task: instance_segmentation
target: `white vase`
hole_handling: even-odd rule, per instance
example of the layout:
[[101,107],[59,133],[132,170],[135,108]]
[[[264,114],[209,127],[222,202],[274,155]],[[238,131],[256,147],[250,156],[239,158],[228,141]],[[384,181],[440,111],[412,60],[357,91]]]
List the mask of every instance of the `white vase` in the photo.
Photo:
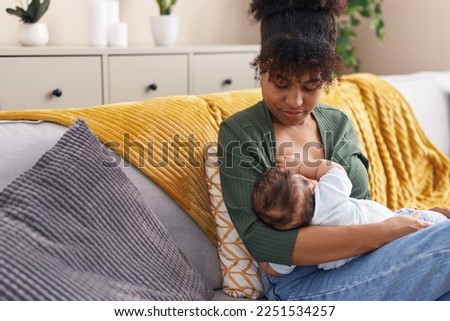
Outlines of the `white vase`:
[[96,47],[107,47],[108,19],[107,4],[105,0],[89,0],[89,41],[91,46]]
[[179,17],[174,15],[161,15],[159,16],[155,16],[151,17],[151,24],[153,37],[156,45],[159,46],[170,46],[175,44],[177,39],[179,26]]
[[18,39],[20,43],[24,46],[43,46],[47,44],[49,40],[49,35],[47,26],[45,23],[38,22],[34,23],[20,23],[18,31]]

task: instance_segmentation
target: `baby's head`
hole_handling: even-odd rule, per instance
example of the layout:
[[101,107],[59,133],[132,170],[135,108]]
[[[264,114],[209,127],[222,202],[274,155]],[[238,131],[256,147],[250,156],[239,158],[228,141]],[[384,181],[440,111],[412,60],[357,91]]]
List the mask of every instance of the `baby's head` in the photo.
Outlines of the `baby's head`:
[[288,230],[309,225],[313,216],[314,208],[314,184],[308,179],[293,170],[282,168],[271,168],[259,177],[254,186],[252,201],[254,211],[265,224],[277,230]]

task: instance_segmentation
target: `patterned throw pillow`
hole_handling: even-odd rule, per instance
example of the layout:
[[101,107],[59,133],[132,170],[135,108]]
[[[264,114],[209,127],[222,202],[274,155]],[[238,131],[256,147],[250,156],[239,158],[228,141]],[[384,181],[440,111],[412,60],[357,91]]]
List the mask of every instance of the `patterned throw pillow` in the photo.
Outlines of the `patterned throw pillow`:
[[223,280],[223,291],[228,295],[235,297],[242,297],[256,299],[263,297],[264,293],[257,262],[251,257],[238,234],[232,222],[225,206],[222,194],[219,171],[217,160],[217,146],[210,145],[205,148],[205,169],[209,195],[211,202],[211,209],[215,219],[218,238],[218,250],[221,264],[221,268]]

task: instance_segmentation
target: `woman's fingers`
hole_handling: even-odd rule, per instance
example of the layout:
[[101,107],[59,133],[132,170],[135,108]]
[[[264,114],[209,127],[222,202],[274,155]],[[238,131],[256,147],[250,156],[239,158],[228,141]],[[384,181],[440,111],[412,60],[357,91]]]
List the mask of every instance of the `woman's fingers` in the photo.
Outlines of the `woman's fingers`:
[[448,218],[450,218],[450,208],[440,207],[433,207],[428,210],[438,212],[442,214]]

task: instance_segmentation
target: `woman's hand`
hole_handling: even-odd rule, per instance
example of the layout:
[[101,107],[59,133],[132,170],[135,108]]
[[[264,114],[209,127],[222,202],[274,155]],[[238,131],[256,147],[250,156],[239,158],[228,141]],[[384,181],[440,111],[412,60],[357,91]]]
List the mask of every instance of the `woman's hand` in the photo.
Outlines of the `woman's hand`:
[[442,214],[448,218],[450,218],[450,208],[440,207],[433,207],[428,210],[438,212]]
[[398,235],[395,239],[405,236],[418,231],[424,228],[428,227],[434,223],[428,222],[420,219],[420,213],[418,212],[413,215],[401,215],[390,218],[384,221],[394,233]]

